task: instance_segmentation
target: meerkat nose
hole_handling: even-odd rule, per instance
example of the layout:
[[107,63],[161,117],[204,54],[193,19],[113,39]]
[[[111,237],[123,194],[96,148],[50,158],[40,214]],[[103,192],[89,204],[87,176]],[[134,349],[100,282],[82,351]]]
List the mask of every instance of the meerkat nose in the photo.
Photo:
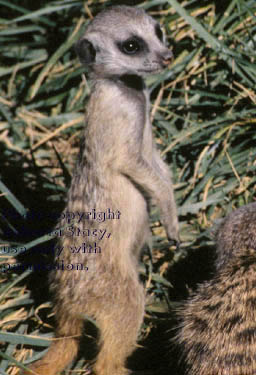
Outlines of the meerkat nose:
[[163,65],[167,65],[165,66],[169,65],[173,58],[173,53],[169,50],[163,54],[162,57],[162,61]]

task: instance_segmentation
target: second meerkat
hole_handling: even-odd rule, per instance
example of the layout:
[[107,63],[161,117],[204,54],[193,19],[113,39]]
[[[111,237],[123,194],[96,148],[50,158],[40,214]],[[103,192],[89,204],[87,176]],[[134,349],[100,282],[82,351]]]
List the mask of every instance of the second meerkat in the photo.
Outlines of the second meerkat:
[[194,375],[256,375],[256,369],[256,203],[251,203],[232,212],[222,221],[217,231],[217,250],[216,269],[212,279],[200,285],[198,289],[185,304],[180,313],[180,330],[176,338],[184,355],[183,359],[187,369],[187,374]]
[[[75,221],[72,228],[80,233],[87,229],[106,232],[106,236],[96,243],[102,249],[98,254],[78,251],[84,239],[66,232],[59,238],[59,243],[63,248],[62,258],[65,263],[86,265],[89,271],[53,271],[50,277],[50,286],[54,296],[54,309],[56,316],[56,337],[45,357],[31,366],[31,370],[40,375],[53,375],[62,370],[75,356],[78,350],[79,337],[82,333],[84,314],[94,318],[100,330],[100,349],[94,368],[96,375],[126,375],[125,361],[134,349],[144,313],[144,291],[139,279],[137,267],[141,249],[147,239],[149,231],[147,198],[153,199],[160,209],[162,222],[166,230],[168,238],[178,241],[178,222],[172,184],[169,169],[160,158],[153,140],[151,124],[149,118],[149,96],[143,80],[144,76],[158,72],[169,64],[172,54],[165,46],[162,32],[158,23],[141,9],[117,5],[98,14],[88,26],[85,34],[77,44],[76,49],[81,61],[89,67],[92,88],[87,110],[83,145],[68,195],[65,212],[75,212],[106,211],[109,207],[112,212],[119,212],[119,219],[100,222],[93,220]],[[95,239],[89,237],[86,245],[94,247]],[[59,224],[61,228],[67,224],[64,218]]]

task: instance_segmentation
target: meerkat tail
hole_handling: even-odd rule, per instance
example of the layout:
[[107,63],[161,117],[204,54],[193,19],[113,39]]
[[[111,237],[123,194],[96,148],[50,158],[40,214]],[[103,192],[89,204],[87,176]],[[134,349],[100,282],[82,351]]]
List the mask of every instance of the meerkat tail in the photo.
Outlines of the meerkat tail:
[[63,326],[59,328],[56,333],[56,337],[53,341],[48,351],[44,357],[40,360],[31,365],[28,370],[22,373],[22,375],[54,375],[61,372],[75,357],[77,355],[80,335],[81,337],[83,321],[74,319],[68,319]]

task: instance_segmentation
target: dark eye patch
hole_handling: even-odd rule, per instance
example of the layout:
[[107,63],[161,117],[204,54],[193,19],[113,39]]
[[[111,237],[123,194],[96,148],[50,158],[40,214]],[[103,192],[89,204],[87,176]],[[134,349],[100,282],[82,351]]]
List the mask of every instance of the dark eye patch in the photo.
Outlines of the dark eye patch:
[[139,42],[138,44],[137,40],[131,39],[129,40],[128,40],[123,43],[122,44],[122,52],[124,52],[126,54],[134,54],[140,51],[141,48]]
[[137,55],[143,52],[147,52],[150,50],[149,49],[146,42],[141,38],[139,36],[135,36],[135,35],[123,41],[119,41],[116,43],[119,49],[123,54],[130,55]]
[[158,39],[162,42],[163,42],[163,36],[164,38],[163,32],[159,24],[156,24],[155,27],[155,33]]

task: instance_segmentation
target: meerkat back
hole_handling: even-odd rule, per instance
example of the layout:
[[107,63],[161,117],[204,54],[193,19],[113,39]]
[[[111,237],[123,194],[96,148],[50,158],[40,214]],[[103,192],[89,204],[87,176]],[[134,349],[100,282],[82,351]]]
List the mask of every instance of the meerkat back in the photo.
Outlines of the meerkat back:
[[85,34],[77,44],[76,49],[81,61],[89,67],[92,88],[90,99],[86,109],[86,122],[83,145],[68,195],[66,206],[58,227],[66,227],[65,213],[74,213],[74,223],[64,230],[58,241],[63,250],[61,255],[63,264],[79,265],[79,270],[62,269],[50,273],[50,287],[53,294],[56,323],[56,338],[45,357],[31,366],[25,374],[54,375],[63,369],[76,356],[83,325],[83,316],[86,315],[96,320],[99,331],[99,351],[93,371],[98,375],[125,375],[128,371],[125,367],[126,360],[135,348],[137,336],[143,319],[144,309],[144,289],[139,281],[138,264],[140,252],[148,236],[149,231],[148,218],[148,198],[153,199],[160,209],[162,222],[166,230],[168,238],[178,241],[178,223],[171,178],[168,168],[161,159],[153,142],[151,125],[149,119],[149,100],[143,77],[160,71],[169,64],[172,54],[165,46],[161,30],[157,22],[140,9],[122,6],[107,9],[96,16],[88,26]]
[[214,276],[210,281],[200,285],[197,291],[186,303],[180,314],[181,323],[179,333],[177,337],[183,355],[182,359],[186,364],[188,374],[195,375],[256,375],[256,369],[256,203],[252,203],[234,211],[224,219],[217,232],[217,251],[216,270]]

